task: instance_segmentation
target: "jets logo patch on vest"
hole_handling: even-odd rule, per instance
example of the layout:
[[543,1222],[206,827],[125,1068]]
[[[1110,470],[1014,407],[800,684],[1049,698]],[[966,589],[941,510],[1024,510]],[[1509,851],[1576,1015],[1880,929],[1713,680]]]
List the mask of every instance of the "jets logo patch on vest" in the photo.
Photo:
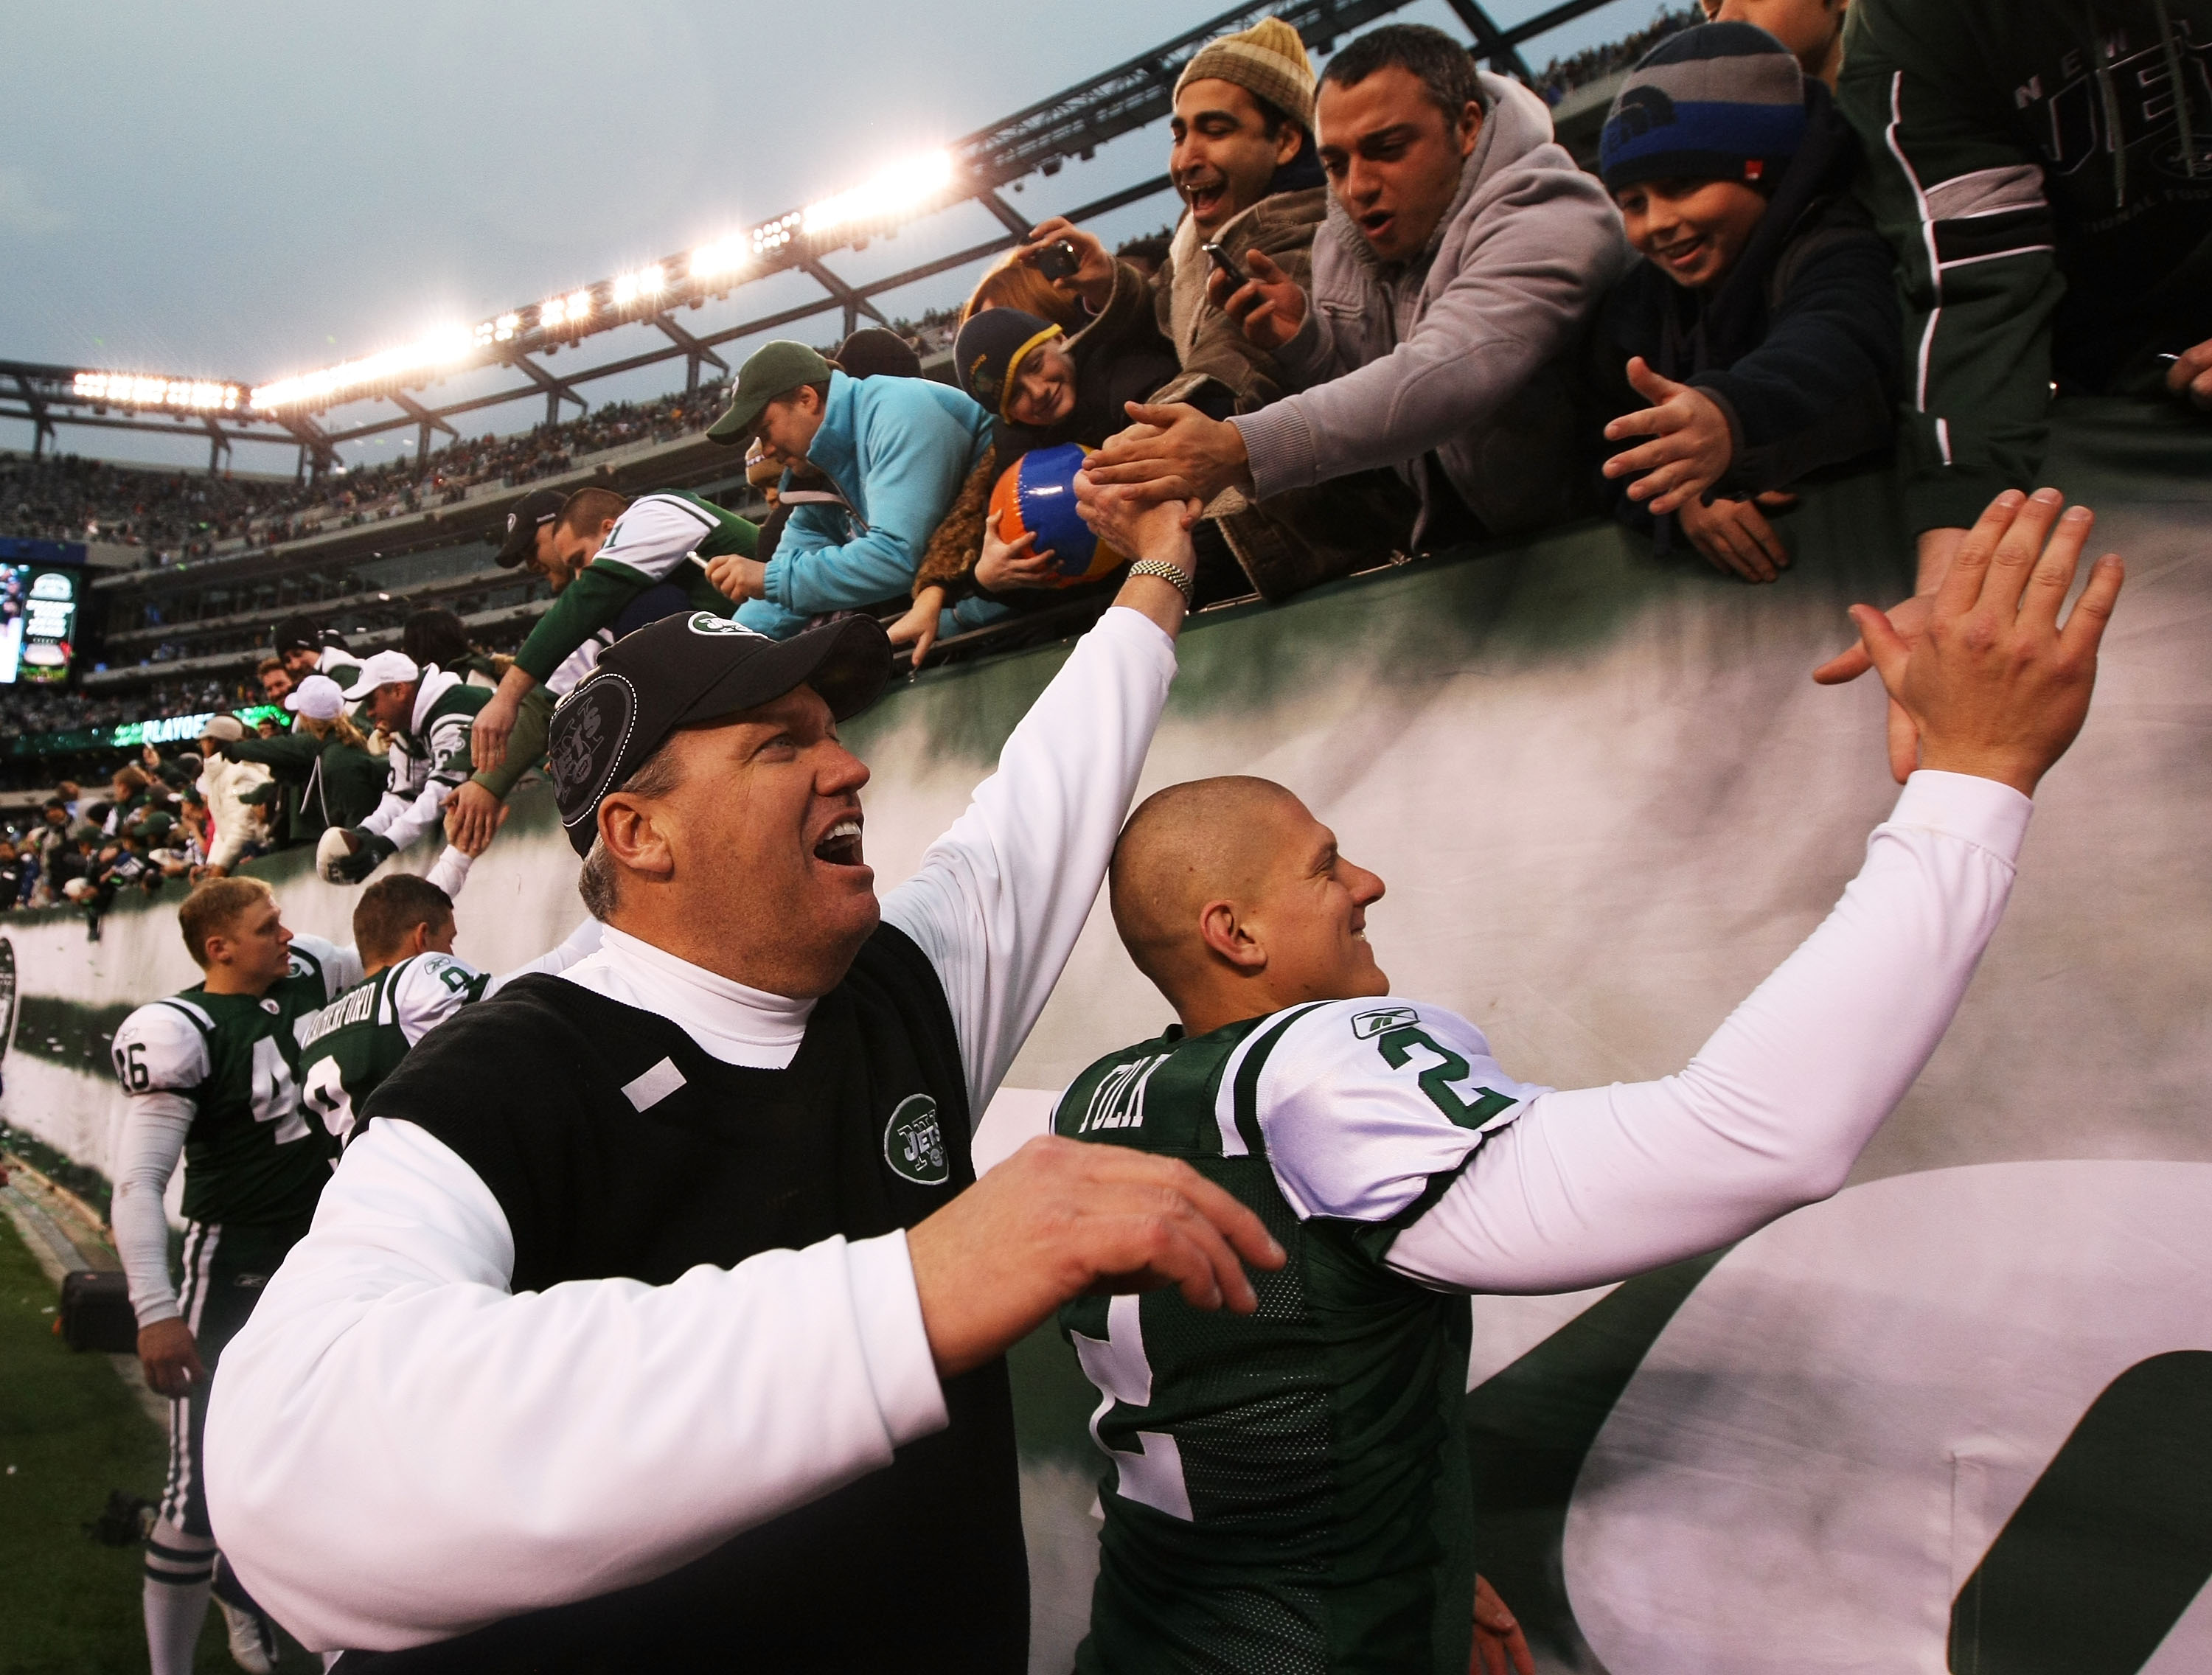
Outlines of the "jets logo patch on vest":
[[884,1131],[884,1160],[893,1172],[904,1179],[923,1186],[943,1185],[950,1177],[950,1168],[935,1100],[927,1094],[915,1094],[902,1101],[893,1111]]

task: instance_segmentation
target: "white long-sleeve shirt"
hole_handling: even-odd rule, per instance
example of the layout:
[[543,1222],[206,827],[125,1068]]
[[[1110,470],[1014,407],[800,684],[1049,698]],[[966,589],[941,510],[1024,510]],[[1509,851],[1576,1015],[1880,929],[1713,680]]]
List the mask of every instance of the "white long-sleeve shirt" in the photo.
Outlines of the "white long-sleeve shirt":
[[1474,1292],[1556,1293],[1620,1280],[1740,1239],[1781,1214],[1838,1192],[1861,1151],[1917,1075],[1948,1027],[2004,907],[2032,804],[2016,791],[1990,780],[1921,771],[1870,839],[1864,866],[1822,925],[1723,1023],[1682,1072],[1652,1082],[1563,1091],[1520,1084],[1495,1061],[1479,1028],[1441,1006],[1376,998],[1307,1004],[1252,1032],[1239,1052],[1261,1054],[1256,1077],[1241,1077],[1238,1057],[1224,1066],[1216,1114],[1225,1155],[1249,1155],[1237,1083],[1249,1083],[1250,1116],[1281,1193],[1296,1213],[1381,1226],[1411,1218],[1388,1247],[1388,1265],[1426,1285]]
[[[732,1536],[890,1463],[893,1449],[946,1423],[902,1233],[763,1253],[729,1269],[700,1266],[666,1287],[604,1278],[512,1295],[513,1240],[495,1198],[459,1156],[414,1123],[383,1120],[351,1146],[314,1220],[228,1350],[211,1402],[206,1456],[210,1508],[228,1557],[260,1600],[310,1647],[391,1649],[448,1637],[488,1622],[663,1575]],[[1006,743],[997,771],[882,911],[928,956],[951,1004],[974,1112],[982,1111],[1059,976],[1101,883],[1175,670],[1172,641],[1142,614],[1115,608],[1085,637]],[[611,930],[601,950],[562,977],[671,1019],[724,1062],[773,1067],[790,1062],[811,1007],[750,991]]]

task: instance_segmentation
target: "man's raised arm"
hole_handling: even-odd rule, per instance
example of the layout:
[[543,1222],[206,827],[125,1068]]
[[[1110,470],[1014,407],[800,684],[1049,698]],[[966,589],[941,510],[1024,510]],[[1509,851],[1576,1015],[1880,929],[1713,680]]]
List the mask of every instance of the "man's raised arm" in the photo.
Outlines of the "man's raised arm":
[[1460,1179],[1390,1247],[1390,1265],[1424,1282],[1469,1290],[1553,1292],[1614,1280],[1738,1240],[1788,1211],[1832,1194],[1941,1041],[2003,909],[2036,784],[2079,731],[2094,685],[2098,644],[2123,580],[2118,557],[2100,559],[2064,628],[2057,620],[2093,521],[2084,507],[2059,517],[2060,497],[2046,489],[2032,501],[2002,495],[1969,536],[1939,598],[1927,634],[1909,652],[1882,615],[1864,605],[1852,610],[1886,686],[1918,725],[1922,757],[1890,820],[1874,833],[1866,865],[1826,923],[1727,1020],[1682,1073],[1654,1083],[1546,1094],[1477,1150]]
[[[915,939],[936,968],[951,1008],[969,1080],[971,1120],[978,1120],[1058,979],[1096,898],[1175,672],[1174,643],[1186,610],[1185,595],[1169,580],[1134,574],[1006,741],[996,772],[979,786],[968,810],[927,853],[915,875],[884,897],[884,919]],[[1088,492],[1085,514],[1118,548],[1194,574],[1185,506],[1175,502],[1138,511],[1123,494]]]

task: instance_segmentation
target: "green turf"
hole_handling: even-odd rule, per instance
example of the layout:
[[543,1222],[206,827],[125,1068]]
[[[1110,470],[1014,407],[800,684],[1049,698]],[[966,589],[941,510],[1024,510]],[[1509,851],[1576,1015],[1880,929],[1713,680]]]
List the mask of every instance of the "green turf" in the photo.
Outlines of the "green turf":
[[[102,1355],[71,1352],[52,1332],[57,1292],[25,1248],[12,1222],[0,1215],[0,1675],[142,1675],[148,1666],[140,1609],[141,1550],[101,1546],[82,1527],[101,1512],[112,1488],[157,1497],[165,1462],[166,1441]],[[211,1608],[196,1659],[197,1672],[234,1675],[219,1613]],[[320,1671],[319,1660],[291,1646],[282,1666],[285,1671]]]

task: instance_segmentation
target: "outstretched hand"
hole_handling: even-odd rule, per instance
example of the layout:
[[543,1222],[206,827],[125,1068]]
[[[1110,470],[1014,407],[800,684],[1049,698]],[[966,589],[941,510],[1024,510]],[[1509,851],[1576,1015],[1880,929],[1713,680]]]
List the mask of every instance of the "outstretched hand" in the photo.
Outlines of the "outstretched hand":
[[1249,460],[1241,433],[1232,422],[1213,420],[1188,404],[1148,404],[1132,401],[1124,404],[1132,425],[1086,456],[1083,470],[1096,485],[1131,489],[1141,502],[1194,500],[1204,505],[1229,487],[1252,488]]
[[1245,258],[1249,278],[1241,283],[1218,269],[1207,278],[1208,298],[1239,326],[1248,342],[1270,354],[1289,343],[1303,325],[1309,304],[1304,289],[1261,251],[1251,250]]
[[1654,515],[1672,513],[1723,477],[1735,454],[1734,435],[1727,416],[1717,401],[1693,387],[1668,379],[1651,369],[1642,357],[1632,357],[1626,367],[1629,382],[1652,406],[1614,419],[1604,428],[1607,440],[1617,442],[1635,435],[1650,435],[1654,440],[1613,454],[1601,469],[1608,479],[1642,474],[1626,490],[1632,501],[1647,502]]
[[908,1233],[908,1246],[925,1329],[939,1375],[949,1377],[990,1361],[1046,1320],[1060,1305],[1085,1295],[1176,1288],[1193,1308],[1252,1314],[1258,1300],[1243,1265],[1279,1269],[1285,1255],[1252,1211],[1182,1162],[1126,1148],[1047,1136],[1034,1139]]
[[1924,628],[1911,640],[1889,615],[1863,604],[1850,610],[1866,653],[1917,737],[1917,766],[1997,780],[2032,796],[2041,777],[2069,746],[2083,723],[2094,683],[2099,645],[2124,580],[2124,565],[2116,553],[2098,559],[2084,591],[2062,627],[2058,616],[2094,521],[2084,506],[2063,512],[2060,493],[2045,488],[2029,498],[2011,490],[1994,501],[1964,541],[1941,588],[1926,603]]

